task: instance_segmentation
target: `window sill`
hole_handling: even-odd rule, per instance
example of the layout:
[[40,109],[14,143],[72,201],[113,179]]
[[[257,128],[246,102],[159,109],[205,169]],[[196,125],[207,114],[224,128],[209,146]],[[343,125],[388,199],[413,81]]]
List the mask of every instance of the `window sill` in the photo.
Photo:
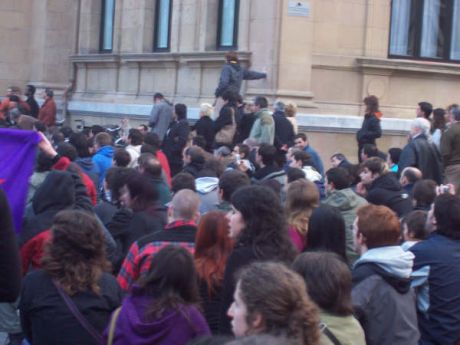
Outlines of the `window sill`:
[[[191,63],[198,62],[209,62],[224,63],[224,53],[220,51],[208,51],[206,52],[182,52],[184,53],[176,52],[172,53],[168,52],[142,53],[102,54],[89,54],[75,55],[70,57],[70,60],[75,63],[122,63],[163,62]],[[249,62],[251,54],[250,52],[239,51],[237,53],[240,61],[244,63]]]
[[382,71],[393,72],[397,71],[421,73],[424,74],[447,75],[460,75],[460,64],[442,62],[426,61],[420,61],[397,59],[364,58],[357,58],[356,61],[357,66],[368,72],[377,71]]

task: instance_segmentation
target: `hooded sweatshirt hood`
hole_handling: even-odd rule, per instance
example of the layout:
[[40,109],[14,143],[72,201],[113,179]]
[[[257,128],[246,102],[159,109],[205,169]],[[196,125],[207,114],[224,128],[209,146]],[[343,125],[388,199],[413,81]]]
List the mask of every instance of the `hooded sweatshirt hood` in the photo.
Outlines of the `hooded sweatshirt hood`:
[[353,280],[354,284],[358,283],[361,281],[374,274],[381,276],[384,280],[396,290],[401,293],[405,293],[409,291],[411,282],[410,278],[412,271],[413,264],[415,256],[409,251],[405,251],[399,246],[386,246],[388,247],[383,247],[371,249],[366,252],[356,262],[353,271]]
[[398,180],[391,174],[384,174],[373,181],[372,186],[371,184],[371,189],[376,188],[380,188],[393,191],[399,191],[403,190]]
[[86,173],[96,172],[97,168],[95,164],[93,162],[91,157],[85,157],[83,158],[78,158],[74,161],[82,168],[82,170]]
[[74,182],[71,174],[64,171],[50,171],[42,184],[37,190],[33,198],[32,203],[33,210],[36,215],[50,210],[61,210],[71,206],[75,203],[75,193]]
[[169,309],[163,312],[159,318],[147,317],[148,308],[154,303],[154,298],[149,296],[143,295],[139,286],[133,285],[132,292],[124,301],[120,315],[117,322],[114,344],[136,344],[141,345],[158,344],[160,345],[186,343],[193,338],[201,333],[198,326],[196,331],[192,329],[194,324],[196,324],[198,311],[193,306],[179,306],[178,310],[173,309]]
[[100,148],[96,153],[104,156],[108,158],[112,158],[113,156],[114,150],[112,146],[108,145]]
[[409,278],[412,272],[413,263],[415,257],[413,253],[404,250],[399,246],[388,246],[371,249],[364,253],[355,264],[356,268],[359,264],[368,263],[374,263],[388,273],[397,277],[405,278]]
[[329,194],[325,202],[329,205],[343,212],[353,209],[355,209],[359,206],[367,202],[363,198],[359,196],[350,188],[339,190],[335,190]]
[[195,180],[196,188],[197,192],[201,194],[206,194],[218,188],[219,179],[216,177],[200,177]]

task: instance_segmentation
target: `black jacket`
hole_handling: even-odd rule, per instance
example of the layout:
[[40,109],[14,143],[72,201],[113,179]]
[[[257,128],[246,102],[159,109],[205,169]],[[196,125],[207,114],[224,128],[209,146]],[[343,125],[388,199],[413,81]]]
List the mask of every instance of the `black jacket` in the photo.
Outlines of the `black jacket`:
[[38,118],[39,108],[38,104],[33,96],[32,97],[28,97],[26,101],[30,108],[30,116],[35,117],[33,118]]
[[215,133],[213,124],[213,120],[208,116],[202,116],[195,124],[193,128],[193,130],[195,130],[197,135],[202,136],[203,136],[206,141],[206,148],[205,146],[206,151],[211,152],[212,152],[212,147],[214,140]]
[[[46,272],[39,270],[30,273],[25,277],[19,306],[22,329],[28,341],[35,345],[78,345],[85,344],[89,345],[97,343],[83,327],[70,311]],[[90,291],[80,292],[71,297],[80,312],[97,331],[101,334],[108,325],[111,313],[122,303],[122,292],[114,276],[105,272],[99,280],[100,296]]]
[[111,221],[107,226],[117,245],[117,253],[114,268],[114,272],[118,272],[123,260],[128,252],[133,242],[145,236],[162,230],[166,223],[166,208],[159,205],[145,211],[133,212],[127,208],[122,208],[117,211]]
[[369,187],[366,199],[370,203],[377,205],[384,205],[396,212],[399,217],[403,216],[412,210],[412,202],[410,197],[402,188],[398,180],[393,175],[388,173],[377,178]]
[[285,117],[284,113],[280,111],[276,111],[273,115],[275,126],[275,133],[274,146],[280,149],[284,145],[290,147],[294,145],[294,140],[295,134],[293,126],[291,122]]
[[380,124],[380,120],[373,114],[366,114],[363,121],[361,129],[357,132],[356,137],[360,148],[365,144],[375,144],[377,138],[381,138],[382,132]]
[[188,136],[190,131],[188,123],[186,119],[184,119],[179,121],[175,121],[171,123],[162,143],[162,150],[165,154],[167,156],[169,164],[172,165],[179,166],[183,164],[182,153],[188,139]]
[[18,296],[20,291],[21,277],[20,261],[18,251],[12,216],[8,201],[5,194],[1,188],[0,191],[0,272],[0,302],[14,302]]
[[443,180],[443,170],[441,154],[435,144],[429,142],[426,136],[421,134],[410,141],[403,149],[398,165],[399,165],[398,172],[402,172],[407,167],[416,167],[421,171],[424,179],[433,179],[437,184],[441,184]]
[[237,136],[235,142],[237,143],[241,143],[249,137],[252,127],[256,119],[256,117],[255,113],[247,113],[242,116],[238,125],[237,130]]

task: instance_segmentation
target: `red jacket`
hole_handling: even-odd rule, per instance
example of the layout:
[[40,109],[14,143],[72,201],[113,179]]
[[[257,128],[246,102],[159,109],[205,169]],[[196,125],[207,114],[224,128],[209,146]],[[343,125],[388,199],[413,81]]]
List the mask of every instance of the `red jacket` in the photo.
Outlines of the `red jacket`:
[[56,121],[56,106],[55,101],[51,98],[47,98],[44,103],[40,109],[38,117],[39,121],[43,122],[46,126],[54,126]]

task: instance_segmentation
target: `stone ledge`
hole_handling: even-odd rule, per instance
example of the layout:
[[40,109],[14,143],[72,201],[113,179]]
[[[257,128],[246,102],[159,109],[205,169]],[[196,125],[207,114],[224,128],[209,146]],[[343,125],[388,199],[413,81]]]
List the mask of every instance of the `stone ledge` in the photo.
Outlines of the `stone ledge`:
[[[130,117],[142,120],[146,120],[150,114],[152,108],[152,104],[129,104],[77,101],[70,101],[68,105],[68,111],[73,116],[82,116],[89,115],[115,118]],[[318,132],[349,133],[355,133],[361,126],[364,117],[356,116],[348,116],[333,114],[297,114],[297,124],[304,130]],[[392,135],[403,135],[409,132],[411,119],[382,118],[382,128],[385,134]],[[199,118],[199,108],[195,107],[188,107],[188,118],[193,122]]]
[[[208,52],[192,52],[142,53],[134,54],[130,53],[112,54],[83,54],[70,56],[70,61],[76,63],[96,63],[119,62],[123,63],[128,62],[140,63],[145,62],[178,62],[182,63],[197,62],[214,62],[223,64],[225,53],[221,51],[210,51]],[[237,53],[241,62],[245,63],[250,60],[251,53],[242,51]]]
[[356,58],[356,65],[367,70],[395,71],[412,72],[422,73],[424,74],[451,75],[460,76],[460,64],[430,61],[420,61],[397,59],[364,58]]

